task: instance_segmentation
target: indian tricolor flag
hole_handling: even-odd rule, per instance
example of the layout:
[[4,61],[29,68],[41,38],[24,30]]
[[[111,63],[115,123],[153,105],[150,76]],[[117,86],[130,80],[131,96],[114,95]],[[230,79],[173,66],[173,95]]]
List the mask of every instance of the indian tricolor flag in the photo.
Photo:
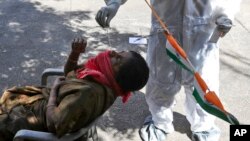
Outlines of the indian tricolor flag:
[[183,68],[190,72],[194,77],[194,90],[193,95],[195,98],[197,102],[203,109],[209,113],[218,117],[232,124],[239,124],[238,120],[231,114],[226,111],[223,106],[219,99],[213,91],[210,91],[203,79],[200,77],[199,73],[196,72],[192,64],[188,58],[185,52],[171,34],[164,23],[159,16],[152,5],[150,4],[148,0],[145,0],[145,1],[152,11],[153,14],[158,21],[161,26],[164,30],[166,32],[163,32],[166,38],[166,39],[170,45],[166,45],[166,51],[169,56],[177,63],[183,67],[181,68]]
[[170,57],[171,58],[178,64],[183,68],[191,73],[194,73],[194,70],[190,63],[188,61],[186,53],[184,51],[179,45],[173,37],[172,35],[166,35],[166,36],[168,40],[167,44],[171,44],[170,45],[166,45],[166,49],[167,53]]
[[231,124],[238,125],[239,121],[231,114],[226,111],[223,106],[221,102],[217,96],[215,92],[209,90],[209,89],[205,82],[201,77],[198,72],[197,73],[188,58],[185,52],[179,45],[172,35],[164,33],[170,45],[166,45],[166,51],[169,56],[178,64],[183,68],[193,74],[194,78],[194,88],[193,95],[197,102],[205,111],[228,122]]
[[193,95],[197,102],[204,110],[213,115],[220,118],[225,121],[229,122],[231,124],[235,125],[239,125],[239,121],[231,114],[226,111],[220,100],[214,91],[210,91],[204,80],[203,80],[199,74],[199,73],[196,72],[194,75],[194,88]]

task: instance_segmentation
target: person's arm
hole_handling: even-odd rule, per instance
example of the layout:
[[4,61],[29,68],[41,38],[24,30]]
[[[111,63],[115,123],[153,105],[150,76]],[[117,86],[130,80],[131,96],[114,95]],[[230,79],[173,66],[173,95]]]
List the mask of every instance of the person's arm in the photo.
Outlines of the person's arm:
[[120,5],[125,3],[127,0],[104,0],[106,4],[107,5],[112,4],[110,3],[116,2],[120,4]]
[[49,131],[54,133],[59,137],[60,137],[67,133],[71,132],[76,124],[78,124],[80,117],[81,119],[81,124],[83,124],[89,121],[90,116],[95,112],[94,107],[95,109],[95,102],[93,102],[95,98],[93,95],[95,95],[92,90],[88,85],[84,86],[80,86],[78,85],[69,87],[65,92],[65,89],[63,93],[69,93],[63,95],[67,95],[59,102],[61,103],[56,103],[56,101],[58,93],[58,87],[62,79],[57,79],[54,83],[53,87],[52,87],[49,99],[47,106],[46,117],[47,126]]
[[220,33],[220,37],[224,37],[230,30],[233,24],[234,18],[236,13],[239,11],[240,7],[241,0],[221,0],[219,1],[218,2],[218,6],[214,13],[216,14],[215,19],[215,24],[217,25],[217,29]]
[[120,6],[121,5],[127,1],[128,0],[105,0],[106,6],[102,7],[97,13],[95,18],[97,22],[101,27],[105,28],[110,26],[110,22],[116,14]]
[[55,132],[55,122],[53,122],[57,120],[56,114],[57,112],[58,114],[59,110],[57,106],[56,100],[57,100],[59,84],[64,80],[64,77],[58,77],[54,82],[53,86],[51,88],[50,94],[47,106],[46,113],[46,121],[48,129],[51,132]]
[[72,43],[72,49],[70,53],[66,63],[64,67],[64,72],[65,76],[71,71],[76,69],[78,66],[78,64],[77,64],[80,54],[85,52],[85,47],[86,49],[87,44],[86,40],[82,39],[74,39]]

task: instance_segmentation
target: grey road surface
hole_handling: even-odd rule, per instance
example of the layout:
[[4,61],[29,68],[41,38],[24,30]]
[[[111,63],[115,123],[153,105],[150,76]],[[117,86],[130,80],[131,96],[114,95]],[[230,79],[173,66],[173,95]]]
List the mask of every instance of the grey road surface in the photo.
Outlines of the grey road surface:
[[[143,0],[131,0],[121,7],[116,16],[111,23],[111,29],[101,29],[95,21],[95,15],[100,7],[104,5],[103,0],[4,0],[0,0],[0,88],[2,93],[7,88],[17,85],[40,85],[40,77],[43,70],[50,67],[62,67],[65,62],[70,49],[71,41],[76,37],[85,37],[88,41],[87,53],[81,57],[81,61],[96,54],[101,51],[107,49],[124,50],[128,49],[138,51],[146,58],[147,44],[129,44],[129,37],[147,37],[150,29],[150,10]],[[250,101],[250,20],[250,0],[242,0],[241,9],[237,15],[231,32],[225,37],[219,41],[220,49],[220,96],[225,108],[236,116],[242,124],[250,124]],[[140,91],[135,93],[127,104],[123,104],[119,98],[115,103],[103,116],[98,123],[98,133],[101,141],[140,141],[138,130],[141,126],[145,117],[149,114],[148,108],[144,96],[144,88]],[[184,104],[185,96],[182,90],[176,97],[177,103],[174,109],[174,120],[175,132],[168,135],[167,141],[186,141],[190,140],[190,126],[185,117]],[[229,141],[229,124],[217,118],[216,122],[222,131],[221,141]]]

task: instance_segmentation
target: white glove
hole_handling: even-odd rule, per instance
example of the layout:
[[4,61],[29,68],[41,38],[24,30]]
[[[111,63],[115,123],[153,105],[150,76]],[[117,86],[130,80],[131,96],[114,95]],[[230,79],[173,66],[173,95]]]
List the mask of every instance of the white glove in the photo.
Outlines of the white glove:
[[111,20],[116,14],[120,6],[120,3],[116,2],[112,2],[106,6],[101,8],[98,12],[95,18],[98,24],[103,27],[103,28],[108,27],[110,26],[110,22]]
[[219,32],[221,32],[221,35],[219,36],[223,37],[229,32],[232,26],[232,20],[231,20],[226,16],[223,16],[219,17],[216,21],[217,27]]

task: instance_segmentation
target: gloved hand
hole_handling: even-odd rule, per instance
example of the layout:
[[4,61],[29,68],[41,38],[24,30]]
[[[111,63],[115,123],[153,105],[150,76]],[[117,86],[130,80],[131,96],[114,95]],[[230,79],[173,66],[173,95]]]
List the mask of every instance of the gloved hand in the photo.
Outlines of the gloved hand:
[[231,21],[228,17],[224,16],[220,16],[222,17],[217,18],[216,22],[218,30],[219,30],[220,33],[221,31],[221,35],[219,36],[223,37],[229,32],[232,26],[232,19]]
[[106,6],[101,8],[98,12],[95,18],[98,24],[103,27],[103,28],[108,27],[110,26],[110,22],[111,20],[116,14],[120,6],[121,5],[117,2],[114,2],[110,3],[110,4]]

